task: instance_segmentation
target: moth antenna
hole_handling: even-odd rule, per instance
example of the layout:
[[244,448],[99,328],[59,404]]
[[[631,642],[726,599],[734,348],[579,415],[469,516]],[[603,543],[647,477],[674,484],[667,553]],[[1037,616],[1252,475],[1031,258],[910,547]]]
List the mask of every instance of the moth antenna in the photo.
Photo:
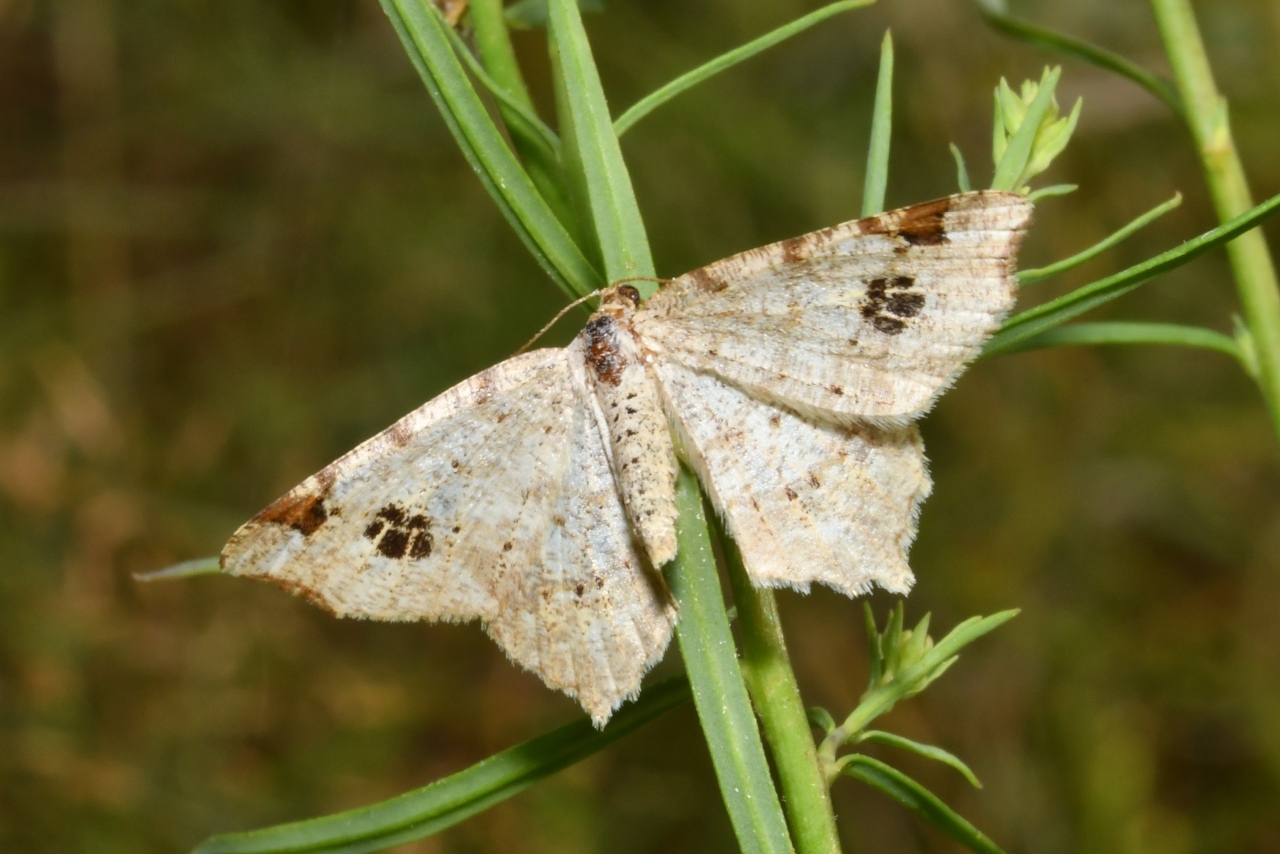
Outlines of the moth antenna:
[[604,289],[597,289],[571,302],[562,309],[537,333],[512,355],[519,355],[525,352],[569,311],[587,301],[598,296]]

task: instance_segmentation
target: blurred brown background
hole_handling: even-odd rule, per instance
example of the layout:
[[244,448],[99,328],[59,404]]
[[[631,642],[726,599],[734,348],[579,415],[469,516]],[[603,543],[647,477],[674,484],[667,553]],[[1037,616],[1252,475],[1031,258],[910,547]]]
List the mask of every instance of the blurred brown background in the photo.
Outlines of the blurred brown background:
[[[377,625],[338,621],[268,586],[216,577],[140,587],[129,574],[214,552],[241,520],[331,458],[456,381],[510,354],[564,302],[518,243],[458,154],[374,0],[0,0],[0,852],[175,852],[205,837],[371,802],[422,784],[573,717],[575,706],[511,666],[476,626]],[[1280,451],[1252,386],[1226,358],[1206,351],[1073,349],[993,359],[974,368],[923,424],[938,487],[923,515],[909,617],[933,610],[937,627],[1016,605],[1023,615],[973,648],[938,685],[896,711],[886,726],[958,752],[987,784],[980,793],[943,768],[895,756],[1010,852],[1263,852],[1280,850]],[[899,53],[890,206],[954,190],[948,140],[964,148],[977,184],[989,178],[991,90],[1000,77],[1037,77],[1048,58],[995,36],[963,0],[888,0],[836,19],[692,92],[644,121],[624,141],[660,268],[668,276],[743,249],[857,216],[879,39],[891,24]],[[733,841],[689,707],[490,812],[406,850],[548,852],[733,851]],[[1078,194],[1043,202],[1022,263],[1032,267],[1082,248],[1180,189],[1183,208],[1087,268],[1026,295],[1030,302],[1142,259],[1214,225],[1188,137],[1157,101],[1128,83],[1068,61],[1060,101],[1086,100],[1078,137],[1044,182],[1080,183]],[[684,69],[820,5],[814,0],[614,0],[588,23],[615,111]],[[1272,0],[1217,0],[1197,5],[1257,198],[1280,192],[1280,5]],[[864,687],[865,656],[859,605],[824,592],[781,599],[806,701],[846,712]],[[1114,305],[1107,315],[1194,322],[1229,331],[1235,302],[1222,254],[1213,254]],[[1015,3],[1015,10],[1164,70],[1159,40],[1144,2]],[[835,794],[849,847],[868,852],[944,852],[955,848],[878,794],[845,780]],[[548,88],[541,34],[523,33],[517,42],[544,107]]]

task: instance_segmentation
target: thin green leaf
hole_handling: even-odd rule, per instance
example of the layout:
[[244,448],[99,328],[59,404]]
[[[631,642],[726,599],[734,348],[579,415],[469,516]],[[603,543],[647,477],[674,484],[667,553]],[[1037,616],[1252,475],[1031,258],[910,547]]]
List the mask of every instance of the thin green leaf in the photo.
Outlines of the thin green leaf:
[[869,665],[869,677],[868,684],[873,687],[878,684],[883,674],[884,660],[880,641],[880,637],[870,602],[863,599],[864,625],[868,643]]
[[[469,0],[468,13],[475,44],[485,67],[494,83],[493,91],[503,91],[512,101],[531,112],[535,109],[519,66],[504,17],[503,0]],[[457,33],[453,28],[449,28],[451,32]]]
[[982,854],[1003,854],[1002,850],[980,831],[916,781],[888,765],[870,757],[854,754],[841,758],[842,772],[869,785],[914,811],[951,838],[972,851]]
[[[547,0],[519,0],[506,8],[505,13],[507,25],[513,29],[527,29],[542,28],[547,25]],[[578,0],[578,8],[584,12],[601,12],[604,7],[602,0]]]
[[379,804],[322,817],[249,832],[214,836],[195,848],[193,854],[287,854],[294,852],[325,852],[329,854],[375,851],[432,835],[522,791],[534,783],[597,752],[613,742],[689,699],[688,682],[679,677],[647,688],[637,702],[623,706],[603,730],[596,730],[587,717],[490,757],[465,770]]
[[883,212],[887,186],[892,124],[892,90],[894,59],[893,45],[890,31],[886,31],[882,43],[869,146],[861,217],[870,217]]
[[1245,365],[1245,357],[1236,340],[1230,336],[1212,329],[1174,324],[1146,322],[1097,322],[1073,324],[1057,327],[1020,342],[1007,352],[1018,352],[1035,349],[1079,345],[1155,344],[1196,347],[1215,350],[1230,356]]
[[983,18],[994,28],[1007,35],[1048,50],[1063,53],[1100,68],[1119,74],[1146,89],[1166,104],[1177,115],[1184,116],[1183,107],[1172,82],[1111,51],[1080,39],[1029,23],[1005,14],[998,4],[985,0],[976,0]]
[[[1060,68],[1047,69],[1041,79],[1038,90],[1019,126],[1000,159],[991,187],[996,190],[1017,191],[1031,156],[1036,136],[1043,118],[1053,103],[1053,95],[1061,72]],[[999,110],[999,99],[997,95],[997,110]],[[1003,80],[1002,87],[1007,88]]]
[[1018,343],[1048,330],[1133,290],[1156,276],[1185,264],[1202,254],[1250,230],[1280,210],[1280,195],[1276,195],[1242,215],[1216,228],[1146,261],[1014,316],[989,340],[983,352],[984,356],[1008,352]]
[[465,157],[516,232],[549,276],[571,296],[582,296],[601,287],[605,283],[528,177],[494,124],[450,44],[445,25],[433,8],[419,0],[380,0],[385,11]]
[[[549,0],[548,35],[567,160],[570,165],[569,181],[576,188],[587,219],[583,224],[593,229],[609,282],[625,278],[655,276],[643,222],[608,110],[608,106],[577,6],[572,0]],[[656,282],[635,282],[643,297],[648,297],[656,288]]]
[[1078,190],[1078,185],[1072,184],[1058,184],[1044,187],[1033,191],[1027,195],[1028,202],[1035,202],[1043,198],[1067,195]]
[[172,566],[157,570],[132,574],[134,580],[140,582],[148,582],[190,577],[213,574],[219,574],[221,570],[219,556],[215,555],[182,562]]
[[983,617],[972,617],[963,621],[954,628],[927,653],[920,666],[924,668],[935,667],[952,658],[964,647],[1007,622],[1019,614],[1019,609],[1009,609]]
[[871,5],[875,0],[841,0],[817,10],[718,57],[686,73],[666,84],[628,108],[614,123],[615,132],[619,137],[655,109],[696,85],[725,70],[839,13]]
[[471,73],[498,102],[504,119],[514,138],[527,139],[538,151],[542,157],[554,161],[559,160],[561,144],[559,137],[540,117],[493,79],[467,47],[460,36],[451,27],[447,31],[456,53],[464,62]]
[[790,852],[791,846],[781,805],[774,787],[756,721],[747,694],[725,610],[719,576],[696,479],[682,467],[677,484],[677,519],[678,553],[665,572],[673,596],[678,605],[680,617],[676,629],[682,655],[723,797],[742,852]]
[[831,854],[839,849],[839,836],[823,766],[818,757],[809,722],[786,647],[774,591],[754,586],[735,542],[725,534],[721,526],[715,525],[733,596],[739,610],[740,669],[773,762],[796,854]]
[[964,776],[973,787],[982,788],[980,781],[967,765],[952,753],[936,746],[923,744],[899,735],[879,730],[867,730],[857,737],[857,742],[869,741],[905,750],[950,766]]
[[950,143],[950,150],[955,161],[957,172],[957,181],[960,192],[970,192],[972,188],[966,164],[961,150],[953,143]]
[[472,73],[494,97],[515,149],[535,186],[558,218],[571,233],[576,232],[577,224],[568,198],[561,166],[559,138],[539,118],[518,65],[504,16],[502,0],[469,0],[469,17],[476,47],[481,57],[478,61],[453,27],[446,27],[456,52],[467,64]]
[[1173,197],[1138,217],[1101,241],[1074,255],[1045,267],[1022,271],[1017,274],[1020,285],[1025,285],[1040,281],[1064,272],[1088,261],[1113,247],[1155,220],[1181,205],[1182,197],[1180,193],[1176,193]]

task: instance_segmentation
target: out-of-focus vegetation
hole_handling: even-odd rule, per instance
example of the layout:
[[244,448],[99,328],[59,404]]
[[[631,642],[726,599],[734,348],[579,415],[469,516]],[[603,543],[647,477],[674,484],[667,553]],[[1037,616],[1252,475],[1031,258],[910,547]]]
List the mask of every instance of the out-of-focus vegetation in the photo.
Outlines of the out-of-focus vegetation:
[[[0,0],[0,851],[180,851],[213,832],[258,826],[376,801],[460,768],[577,714],[571,703],[511,666],[475,626],[381,625],[339,621],[270,587],[214,577],[139,587],[129,574],[215,551],[237,523],[311,471],[456,380],[509,355],[563,303],[466,168],[374,0],[170,4],[144,0]],[[1014,606],[1024,615],[967,652],[961,666],[890,716],[891,729],[960,754],[987,785],[978,793],[946,768],[894,757],[1007,849],[1040,852],[1265,852],[1280,844],[1280,453],[1256,392],[1231,361],[1207,350],[1080,348],[990,358],[970,372],[923,425],[938,488],[924,510],[908,614],[933,610],[940,625]],[[882,0],[876,7],[834,20],[685,95],[639,124],[624,141],[661,274],[673,275],[726,254],[857,216],[880,37],[894,26],[897,71],[890,207],[953,191],[952,140],[983,184],[994,82],[1037,77],[1047,57],[999,38],[962,0]],[[732,850],[733,842],[692,710],[686,707],[492,811],[406,850],[609,851]],[[1061,282],[1028,287],[1056,293],[1154,254],[1215,224],[1189,138],[1161,102],[1126,81],[1068,62],[1058,89],[1063,103],[1086,101],[1074,142],[1046,177],[1081,185],[1076,195],[1043,201],[1022,264],[1034,268],[1090,244],[1179,190],[1182,208]],[[681,71],[816,6],[800,2],[613,2],[587,22],[615,112]],[[1280,193],[1280,10],[1264,0],[1218,0],[1197,9],[1257,198]],[[806,701],[850,709],[866,681],[859,605],[824,591],[780,599]],[[1224,257],[1217,252],[1108,307],[1104,314],[1230,327],[1234,298]],[[1160,44],[1146,4],[1021,2],[1017,12],[1162,68]],[[944,851],[947,844],[880,796],[843,782],[833,790],[841,821],[867,851]],[[541,33],[516,41],[541,105],[550,103]]]

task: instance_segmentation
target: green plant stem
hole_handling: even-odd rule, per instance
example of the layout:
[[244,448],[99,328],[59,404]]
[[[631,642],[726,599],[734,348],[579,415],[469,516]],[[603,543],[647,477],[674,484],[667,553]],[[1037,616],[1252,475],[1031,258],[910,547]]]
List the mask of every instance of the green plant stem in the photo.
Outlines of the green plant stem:
[[677,633],[695,703],[739,845],[743,852],[788,852],[791,848],[780,802],[772,784],[762,742],[751,710],[723,601],[716,564],[696,478],[682,467],[677,484],[677,518],[678,553],[665,572],[679,610]]
[[[1219,218],[1225,222],[1254,206],[1245,173],[1231,135],[1226,99],[1218,92],[1190,0],[1152,0],[1152,6]],[[1257,230],[1242,235],[1226,247],[1242,306],[1255,351],[1258,373],[1257,380],[1279,439],[1280,435],[1280,295],[1275,268],[1262,233]]]
[[740,554],[731,541],[722,537],[742,640],[742,671],[777,769],[787,815],[798,854],[831,854],[840,850],[839,838],[826,780],[821,768],[805,710],[787,651],[773,591],[754,587],[742,563]]

